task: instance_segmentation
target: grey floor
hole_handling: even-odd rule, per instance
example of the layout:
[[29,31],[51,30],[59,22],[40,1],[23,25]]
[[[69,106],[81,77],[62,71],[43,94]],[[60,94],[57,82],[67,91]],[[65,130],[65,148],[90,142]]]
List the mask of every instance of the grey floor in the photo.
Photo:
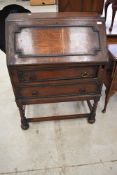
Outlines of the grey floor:
[[[104,87],[102,92],[102,96],[98,106],[96,119],[96,123],[92,125],[87,123],[86,119],[78,119],[62,121],[55,121],[36,123],[30,124],[30,129],[24,132],[20,127],[20,119],[17,107],[16,106],[12,89],[6,65],[6,57],[4,53],[0,50],[0,174],[8,175],[95,175],[117,175],[117,104],[116,106],[117,98],[116,93],[110,100],[107,110],[107,114],[102,114],[101,110],[102,110],[104,103]],[[55,115],[75,113],[79,112],[88,111],[87,107],[85,103],[69,102],[70,103],[65,103],[29,106],[27,109],[27,116],[40,116]],[[36,7],[30,7],[29,2],[23,2],[14,0],[12,3],[17,3],[29,8],[33,11],[56,11],[56,6]],[[0,0],[0,6],[1,8],[12,1],[5,1]]]

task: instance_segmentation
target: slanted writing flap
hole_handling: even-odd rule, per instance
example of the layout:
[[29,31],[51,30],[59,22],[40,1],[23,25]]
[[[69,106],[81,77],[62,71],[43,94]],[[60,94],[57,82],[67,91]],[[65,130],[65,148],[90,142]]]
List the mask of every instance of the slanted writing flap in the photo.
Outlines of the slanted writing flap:
[[41,64],[52,63],[77,62],[81,63],[90,62],[103,62],[107,61],[107,56],[106,39],[104,22],[102,18],[85,17],[81,15],[78,17],[76,12],[76,17],[68,18],[58,18],[60,17],[46,18],[38,19],[38,14],[32,18],[28,18],[28,16],[25,16],[24,20],[20,20],[20,14],[18,19],[13,20],[13,22],[10,18],[11,23],[7,23],[8,39],[7,38],[8,56],[8,64],[23,64],[28,64],[35,63]]

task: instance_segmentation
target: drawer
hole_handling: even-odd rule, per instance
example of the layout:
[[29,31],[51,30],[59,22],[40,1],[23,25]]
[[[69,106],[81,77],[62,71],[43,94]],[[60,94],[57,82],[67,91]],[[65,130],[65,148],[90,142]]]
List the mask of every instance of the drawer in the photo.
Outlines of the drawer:
[[88,82],[74,81],[70,81],[68,80],[63,83],[56,83],[58,82],[51,84],[41,84],[33,86],[28,86],[17,88],[17,92],[16,92],[19,98],[41,98],[58,97],[72,96],[87,95],[92,95],[99,94],[100,92],[100,86],[95,82]]
[[98,70],[98,66],[88,66],[82,67],[84,66],[79,67],[75,66],[77,67],[62,67],[64,68],[58,67],[43,68],[44,69],[40,68],[27,69],[21,70],[22,69],[16,70],[11,70],[12,76],[14,76],[13,80],[16,81],[13,83],[35,83],[43,81],[61,80],[73,79],[84,78],[82,79],[89,78],[93,78],[97,77]]
[[30,5],[42,5],[55,4],[55,0],[30,0]]

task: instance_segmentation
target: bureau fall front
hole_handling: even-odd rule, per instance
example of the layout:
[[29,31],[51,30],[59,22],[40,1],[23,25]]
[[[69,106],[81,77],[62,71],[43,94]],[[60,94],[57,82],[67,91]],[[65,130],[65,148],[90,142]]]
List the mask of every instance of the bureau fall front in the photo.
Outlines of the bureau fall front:
[[[95,123],[96,110],[101,94],[104,70],[105,66],[108,61],[108,54],[107,50],[104,20],[95,14],[73,13],[52,13],[18,14],[12,14],[7,18],[6,25],[6,36],[7,64],[10,77],[14,93],[17,106],[18,106],[21,118],[21,127],[28,130],[29,122],[34,122],[38,121],[66,119],[82,117],[87,117],[89,123]],[[90,111],[89,113],[62,116],[42,117],[37,118],[25,116],[25,105],[61,102],[65,102],[67,101],[87,101]],[[93,104],[89,103],[93,99]]]

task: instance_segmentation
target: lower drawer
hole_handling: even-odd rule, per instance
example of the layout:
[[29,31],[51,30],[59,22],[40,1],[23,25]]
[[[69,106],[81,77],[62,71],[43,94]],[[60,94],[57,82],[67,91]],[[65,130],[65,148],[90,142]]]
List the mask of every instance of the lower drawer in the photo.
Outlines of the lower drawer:
[[93,81],[86,83],[86,82],[68,81],[67,82],[61,83],[45,84],[41,84],[33,86],[28,86],[17,88],[16,92],[16,96],[19,98],[38,98],[61,97],[70,96],[87,95],[92,95],[99,94],[100,92],[100,85],[99,85],[95,82],[91,82]]

